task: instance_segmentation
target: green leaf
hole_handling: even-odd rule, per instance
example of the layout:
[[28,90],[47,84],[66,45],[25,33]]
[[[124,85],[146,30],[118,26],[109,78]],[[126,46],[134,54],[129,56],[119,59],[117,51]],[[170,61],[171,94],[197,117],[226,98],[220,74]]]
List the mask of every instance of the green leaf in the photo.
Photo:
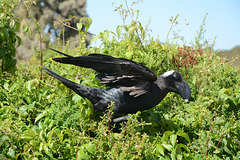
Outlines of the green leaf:
[[87,155],[85,151],[84,146],[81,146],[78,152],[77,153],[77,160],[87,159]]
[[75,94],[72,98],[72,100],[76,103],[80,102],[82,98],[83,97],[81,97],[77,94]]
[[20,23],[18,22],[16,22],[15,25],[15,31],[19,31],[20,27]]
[[162,146],[169,151],[172,151],[173,146],[164,142],[163,144],[162,142]]
[[48,156],[53,157],[51,150],[50,150],[46,144],[44,144],[43,149]]
[[127,59],[130,59],[130,61],[133,57],[133,51],[129,51],[131,52],[126,52],[126,55]]
[[62,144],[63,143],[64,133],[64,131],[61,131],[58,135],[59,140]]
[[20,46],[22,42],[20,37],[18,36],[16,36],[16,37],[18,41],[17,47],[19,47]]
[[87,145],[86,143],[86,148],[89,153],[94,154],[96,151],[96,145],[92,143],[88,143]]
[[27,106],[21,106],[19,109],[19,115],[22,117],[27,117],[28,113],[27,110],[28,110]]
[[162,138],[162,141],[167,142],[168,141],[168,137],[172,134],[172,131],[165,131]]
[[77,28],[80,32],[81,31],[83,24],[81,23],[77,23]]
[[12,148],[13,147],[10,147],[7,154],[9,155],[7,156],[9,156],[13,159],[16,157],[15,152]]
[[27,25],[23,25],[22,29],[24,32],[28,32],[29,31],[29,27]]
[[30,37],[31,35],[31,30],[27,25],[23,25],[22,29],[24,32],[28,32]]
[[9,90],[9,83],[4,83],[3,87],[5,90]]
[[45,142],[45,139],[44,136],[45,138],[44,131],[45,130],[41,130],[39,134],[39,139],[43,142]]
[[34,89],[37,87],[35,85],[39,83],[40,82],[36,79],[34,79],[27,81],[25,84],[25,86],[29,92],[31,92],[33,88]]
[[28,141],[33,140],[36,134],[34,130],[29,129],[25,131],[24,131],[22,135],[21,134],[20,138]]
[[240,151],[238,151],[236,157],[238,159],[240,159]]
[[225,139],[223,139],[224,146],[223,150],[224,148],[224,151],[231,155],[234,153],[232,152],[230,148],[229,150],[227,143],[229,142]]
[[48,112],[44,111],[38,115],[35,120],[35,123],[46,115],[46,113]]
[[103,36],[102,34],[102,39],[108,46],[109,40],[109,31],[104,31]]
[[173,149],[171,152],[170,157],[171,155],[171,160],[176,160],[176,149]]
[[124,28],[127,33],[130,27],[129,25],[123,25],[122,27]]
[[30,143],[33,147],[38,147],[39,146],[39,142],[35,140],[30,140],[29,144]]
[[177,135],[173,134],[171,134],[170,137],[170,141],[173,147],[175,144],[177,139]]
[[101,36],[102,35],[98,35],[94,37],[93,37],[90,43],[90,44],[95,43],[96,43],[96,42]]
[[7,41],[8,39],[9,41],[9,34],[6,28],[4,28],[3,31],[4,35]]
[[158,156],[160,156],[159,153],[162,155],[164,155],[164,149],[161,144],[157,144],[155,149],[155,153],[156,152]]
[[176,155],[177,160],[182,160],[183,159],[183,155],[178,155],[177,153],[177,157]]
[[131,26],[128,31],[127,33],[128,35],[135,31],[137,28],[137,26]]
[[[89,17],[84,17],[80,19],[80,23],[82,23],[85,27],[85,31],[84,32],[86,33],[90,27],[92,23],[92,19]],[[81,25],[80,27],[82,28]],[[85,22],[82,22],[83,21]]]
[[39,151],[42,151],[43,149],[44,144],[45,143],[41,142],[39,147]]
[[187,133],[179,131],[178,133],[177,131],[177,135],[182,137],[185,138],[190,144],[190,139]]
[[216,117],[214,120],[216,124],[224,124],[225,122],[223,118],[221,117]]
[[55,126],[51,131],[50,130],[47,135],[47,139],[49,142],[50,140],[51,142],[52,136],[56,128]]
[[120,37],[122,30],[122,26],[118,26],[116,30],[118,37]]
[[90,27],[92,23],[92,18],[88,17],[87,16],[86,25],[87,23],[86,33],[87,31]]
[[15,25],[16,21],[12,19],[10,19],[10,25],[9,23],[10,27],[11,28],[15,27]]
[[181,143],[177,145],[177,147],[178,149],[183,148],[189,153],[191,153],[187,146],[183,144],[182,145]]
[[31,93],[31,81],[27,81],[29,82],[26,82],[26,86],[29,92],[30,91]]

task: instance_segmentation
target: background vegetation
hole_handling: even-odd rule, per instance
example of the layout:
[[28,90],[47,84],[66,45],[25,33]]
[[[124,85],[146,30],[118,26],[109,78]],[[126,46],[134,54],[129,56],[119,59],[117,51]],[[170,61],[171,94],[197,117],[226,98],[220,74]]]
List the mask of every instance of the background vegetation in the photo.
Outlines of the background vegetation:
[[[126,8],[120,6],[115,9],[125,18],[131,18],[131,24],[117,26],[116,31],[104,31],[93,38],[92,42],[100,38],[102,44],[101,48],[95,47],[86,48],[86,43],[82,40],[77,48],[63,48],[58,45],[53,47],[65,52],[74,56],[86,55],[92,53],[98,53],[131,59],[149,67],[158,75],[173,69],[179,71],[190,85],[192,92],[190,103],[186,103],[176,94],[171,93],[158,105],[152,109],[132,115],[136,118],[145,119],[140,125],[133,120],[129,120],[125,123],[108,126],[108,118],[93,111],[91,104],[88,100],[81,98],[58,81],[41,71],[41,64],[47,67],[63,76],[81,84],[100,88],[104,88],[94,77],[96,73],[88,69],[55,63],[48,59],[53,56],[57,58],[58,55],[49,50],[38,49],[29,61],[22,61],[17,64],[16,71],[12,74],[6,70],[1,72],[0,99],[0,159],[149,159],[240,159],[240,110],[240,80],[239,68],[233,66],[218,56],[213,50],[213,45],[205,42],[203,38],[204,25],[201,26],[192,46],[169,44],[161,44],[152,38],[148,30],[132,15],[140,12],[135,12],[132,7]],[[77,29],[80,35],[84,35],[91,24],[91,18],[85,18],[85,21],[77,24]],[[2,44],[7,40],[13,40],[2,33],[1,46],[8,50],[12,48]],[[1,19],[4,23],[8,23],[10,19]],[[3,3],[7,8],[12,9],[7,3]],[[176,24],[177,18],[169,22]],[[3,65],[4,57],[0,57]],[[38,42],[41,44],[41,37]]]
[[[21,46],[17,48],[17,59],[30,59],[32,52],[35,52],[36,48],[39,48],[39,41],[36,37],[39,30],[36,26],[36,22],[41,24],[41,34],[43,35],[44,39],[41,44],[44,48],[48,48],[49,43],[52,43],[54,39],[58,37],[69,43],[63,44],[63,46],[67,45],[70,47],[78,47],[80,39],[78,30],[74,30],[70,28],[64,26],[69,26],[76,27],[76,25],[82,17],[87,17],[86,8],[86,0],[77,0],[79,1],[71,0],[61,0],[63,1],[55,0],[36,0],[32,1],[28,0],[19,0],[23,3],[17,3],[16,9],[12,12],[18,16],[22,28],[16,33],[21,37],[23,42]],[[85,38],[88,45],[91,39],[91,34],[87,33]],[[26,31],[28,31],[28,35],[27,36]],[[10,3],[14,2],[9,1]]]
[[219,56],[224,57],[228,59],[228,63],[232,63],[238,67],[240,66],[240,45],[238,46],[237,46],[231,49],[232,50],[224,51],[220,51],[218,54]]

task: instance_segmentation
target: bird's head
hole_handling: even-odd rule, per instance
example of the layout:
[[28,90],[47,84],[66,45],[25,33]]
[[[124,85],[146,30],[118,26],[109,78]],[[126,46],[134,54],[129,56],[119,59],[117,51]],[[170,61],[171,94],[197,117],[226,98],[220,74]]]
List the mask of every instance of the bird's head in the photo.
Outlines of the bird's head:
[[162,76],[165,80],[166,86],[167,84],[167,88],[170,92],[174,92],[178,94],[187,102],[189,101],[191,94],[191,90],[187,82],[184,80],[179,72],[173,70],[171,71],[165,72]]

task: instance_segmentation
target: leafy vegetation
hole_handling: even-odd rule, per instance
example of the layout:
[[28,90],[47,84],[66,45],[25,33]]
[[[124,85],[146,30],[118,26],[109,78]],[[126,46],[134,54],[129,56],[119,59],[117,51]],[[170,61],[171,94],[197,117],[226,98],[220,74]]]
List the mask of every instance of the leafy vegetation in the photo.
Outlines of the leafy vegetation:
[[237,46],[235,47],[230,50],[224,51],[220,51],[218,54],[219,56],[227,58],[227,63],[231,63],[239,67],[240,65],[240,46]]
[[[17,48],[17,59],[30,59],[31,55],[35,48],[39,48],[39,40],[35,37],[39,35],[38,30],[35,26],[37,21],[42,27],[41,34],[44,39],[41,44],[43,48],[48,48],[49,43],[54,39],[58,38],[56,37],[63,38],[63,42],[68,41],[72,43],[67,43],[62,45],[70,45],[71,48],[79,45],[80,38],[78,35],[78,30],[73,30],[69,28],[65,28],[64,26],[70,26],[76,27],[76,25],[82,17],[87,17],[86,8],[86,0],[74,1],[76,0],[50,0],[52,1],[44,0],[14,0],[16,1],[20,1],[17,6],[17,8],[13,13],[19,17],[19,21],[24,28],[16,33],[21,37],[23,42],[21,46]],[[85,37],[86,42],[89,44],[92,36],[88,33]],[[60,21],[63,25],[56,25],[55,21]],[[28,35],[24,32],[28,31]]]
[[[192,90],[192,95],[189,103],[185,103],[180,97],[173,93],[169,94],[161,103],[152,109],[141,113],[133,114],[133,118],[124,123],[109,126],[109,115],[100,115],[93,110],[90,102],[77,95],[58,81],[44,73],[41,81],[41,68],[39,60],[35,54],[30,60],[18,63],[16,72],[14,76],[6,74],[0,81],[0,159],[7,159],[136,159],[234,159],[240,159],[240,110],[240,80],[239,68],[234,67],[227,63],[212,51],[212,46],[204,42],[198,41],[191,46],[184,46],[165,44],[160,44],[157,40],[147,39],[150,35],[140,22],[133,20],[131,24],[118,26],[115,31],[105,31],[96,36],[92,42],[99,38],[102,42],[102,48],[95,47],[87,49],[82,40],[78,48],[66,49],[67,53],[76,56],[98,53],[127,58],[141,63],[149,67],[158,75],[173,69],[179,71],[188,82]],[[95,78],[95,73],[88,69],[55,63],[49,60],[50,56],[58,57],[57,53],[48,50],[43,53],[43,64],[57,73],[80,84],[100,88],[104,87]],[[85,22],[78,24],[78,29],[85,25],[89,28],[91,21],[90,19]],[[136,119],[143,119],[142,123],[138,124]],[[131,14],[130,9],[124,13]]]
[[12,1],[8,0],[4,0],[0,5],[0,12],[1,10],[0,17],[0,64],[1,68],[0,72],[2,73],[5,71],[12,72],[13,74],[17,62],[15,58],[16,54],[16,43],[18,47],[21,43],[21,39],[17,36],[16,31],[18,31],[20,27],[20,22],[19,24],[18,20],[14,14],[12,14],[13,9],[15,9],[17,2]]

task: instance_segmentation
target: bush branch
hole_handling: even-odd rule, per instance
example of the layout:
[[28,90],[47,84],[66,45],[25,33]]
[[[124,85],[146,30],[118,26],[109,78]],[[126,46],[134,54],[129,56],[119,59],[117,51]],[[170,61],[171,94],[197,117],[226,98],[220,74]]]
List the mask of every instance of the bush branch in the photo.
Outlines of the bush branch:
[[212,128],[211,130],[212,126],[212,121],[213,121],[215,116],[213,116],[211,120],[210,125],[208,137],[206,144],[207,142],[207,149],[205,155],[206,157],[208,153],[208,146],[209,138]]
[[[141,45],[142,49],[146,52],[145,48],[144,47],[141,39],[139,35],[137,29],[136,31],[137,35]],[[130,10],[127,3],[127,0],[125,0],[125,3],[130,17],[132,21],[133,22],[134,22],[133,18],[130,12]]]

